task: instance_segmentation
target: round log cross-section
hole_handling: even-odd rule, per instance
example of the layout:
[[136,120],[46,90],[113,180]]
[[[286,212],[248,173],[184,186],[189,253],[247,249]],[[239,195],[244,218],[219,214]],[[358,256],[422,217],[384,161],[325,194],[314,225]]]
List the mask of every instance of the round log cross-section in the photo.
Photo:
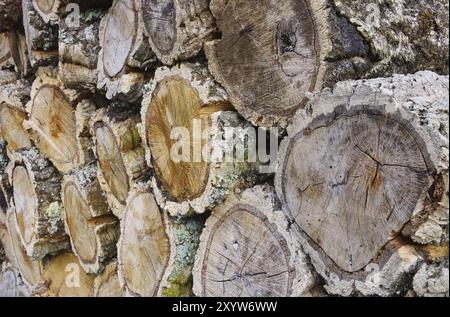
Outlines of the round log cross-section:
[[271,127],[279,125],[283,127],[289,117],[305,104],[307,93],[315,89],[319,82],[319,73],[321,69],[320,41],[315,18],[317,9],[312,1],[299,0],[244,0],[234,1],[212,0],[211,9],[217,20],[218,26],[222,34],[222,39],[208,44],[205,49],[208,57],[210,70],[215,78],[226,88],[232,102],[240,113],[255,124]]
[[[273,188],[260,186],[244,191],[240,197],[233,194],[221,205],[214,209],[212,215],[208,220],[201,237],[201,242],[194,269],[194,291],[197,296],[232,297],[276,297],[297,296],[308,290],[311,285],[313,279],[308,267],[304,263],[305,256],[302,252],[300,246],[288,240],[287,223],[281,212],[277,210],[276,199]],[[298,263],[293,267],[294,261],[303,259]]]
[[228,190],[236,185],[235,180],[243,180],[246,176],[250,176],[253,168],[252,162],[245,162],[231,163],[224,160],[211,164],[212,158],[205,156],[205,149],[215,140],[221,139],[226,127],[243,131],[251,125],[238,117],[237,113],[233,112],[226,94],[210,76],[207,70],[196,64],[184,63],[171,68],[163,67],[157,70],[155,77],[156,86],[145,95],[141,112],[143,127],[142,131],[148,164],[154,166],[157,181],[154,185],[154,192],[162,192],[160,205],[172,215],[186,214],[194,212],[203,213],[207,210],[212,208],[225,197]]
[[[376,256],[380,248],[384,246],[393,233],[398,232],[411,217],[417,202],[427,188],[428,182],[428,170],[418,143],[404,123],[378,114],[362,111],[343,115],[337,118],[331,117],[318,124],[316,128],[294,137],[286,157],[283,176],[284,180],[283,190],[287,204],[299,226],[345,271],[354,272],[363,268]],[[327,144],[316,148],[315,144]]]
[[121,284],[130,295],[147,297],[152,296],[157,296],[161,281],[168,264],[170,256],[170,246],[169,239],[166,233],[166,226],[161,213],[152,194],[143,192],[131,196],[122,222],[121,231],[121,238],[118,244],[118,249],[119,277]]
[[311,99],[310,110],[300,111],[288,129],[289,136],[282,142],[279,153],[279,165],[275,181],[277,192],[285,207],[286,214],[291,220],[298,233],[298,238],[310,256],[316,268],[336,294],[343,294],[357,290],[369,294],[377,287],[392,292],[393,287],[383,280],[375,287],[370,286],[370,271],[375,265],[382,267],[387,260],[396,261],[396,240],[402,241],[400,234],[408,235],[415,223],[421,223],[441,207],[448,204],[443,194],[444,190],[435,190],[445,186],[442,180],[448,165],[448,157],[445,153],[448,142],[448,134],[445,130],[447,118],[443,111],[448,103],[448,79],[429,73],[420,73],[416,75],[361,81],[348,81],[337,85],[333,90],[327,89]]

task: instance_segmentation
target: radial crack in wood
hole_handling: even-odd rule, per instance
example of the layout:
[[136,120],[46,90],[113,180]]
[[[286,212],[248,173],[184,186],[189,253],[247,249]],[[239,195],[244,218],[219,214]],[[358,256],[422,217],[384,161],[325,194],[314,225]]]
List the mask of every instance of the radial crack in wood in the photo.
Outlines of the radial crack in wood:
[[96,105],[86,99],[82,99],[83,95],[76,91],[64,89],[62,83],[55,73],[53,69],[41,69],[42,71],[38,78],[33,83],[31,95],[32,100],[27,106],[27,110],[29,114],[29,119],[26,123],[26,127],[31,130],[33,139],[36,145],[43,154],[50,159],[55,166],[63,173],[68,172],[74,168],[89,163],[93,160],[92,142],[89,133],[86,137],[86,131],[89,131],[89,121],[90,117],[96,109]]
[[62,199],[65,209],[65,225],[66,231],[70,237],[73,251],[78,257],[81,265],[86,272],[92,274],[98,274],[102,272],[110,259],[116,255],[116,244],[119,237],[119,224],[117,219],[111,213],[105,196],[101,190],[97,177],[97,168],[95,164],[85,167],[65,176],[62,187]]
[[[194,212],[203,213],[222,200],[230,188],[251,179],[256,165],[251,162],[225,162],[219,159],[211,165],[212,158],[205,156],[205,149],[215,141],[214,145],[224,152],[234,145],[230,144],[221,144],[225,128],[243,131],[251,126],[239,118],[232,110],[225,93],[209,76],[208,72],[199,65],[181,64],[171,69],[164,67],[157,70],[154,81],[156,83],[145,96],[142,109],[143,136],[148,164],[154,166],[157,180],[154,184],[154,190],[159,204],[173,215]],[[215,148],[212,145],[210,151]]]
[[333,91],[327,89],[315,96],[305,111],[300,111],[288,130],[289,135],[282,143],[279,155],[279,167],[275,181],[278,193],[282,200],[287,214],[297,228],[301,242],[311,257],[316,268],[329,284],[348,283],[347,294],[354,287],[361,291],[360,282],[364,284],[370,272],[369,265],[381,256],[388,258],[393,248],[385,247],[410,222],[433,213],[442,201],[445,205],[442,195],[430,196],[430,189],[442,186],[442,176],[448,171],[448,124],[445,132],[446,113],[445,106],[448,102],[448,78],[425,72],[415,75],[356,82],[344,82],[336,86]]
[[225,202],[214,209],[203,231],[194,269],[194,292],[197,296],[220,297],[280,297],[299,296],[307,292],[314,284],[314,276],[308,265],[307,259],[300,246],[287,230],[288,226],[287,220],[279,209],[279,203],[272,187],[266,186],[258,186],[247,190],[237,195],[232,192]]

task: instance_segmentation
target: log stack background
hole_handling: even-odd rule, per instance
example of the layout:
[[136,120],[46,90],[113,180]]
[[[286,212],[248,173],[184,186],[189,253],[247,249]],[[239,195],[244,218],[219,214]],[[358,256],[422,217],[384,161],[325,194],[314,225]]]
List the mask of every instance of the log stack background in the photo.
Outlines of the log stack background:
[[[0,0],[0,296],[448,296],[449,234],[448,172],[449,160],[448,1],[302,0],[63,0]],[[203,135],[195,135],[196,125],[224,149],[234,154],[237,150],[222,137],[227,129],[276,128],[280,146],[276,173],[261,173],[261,162],[204,161],[194,153],[204,145]],[[178,144],[170,132],[182,126],[193,138],[186,146],[191,159],[177,163],[171,159],[171,149]]]

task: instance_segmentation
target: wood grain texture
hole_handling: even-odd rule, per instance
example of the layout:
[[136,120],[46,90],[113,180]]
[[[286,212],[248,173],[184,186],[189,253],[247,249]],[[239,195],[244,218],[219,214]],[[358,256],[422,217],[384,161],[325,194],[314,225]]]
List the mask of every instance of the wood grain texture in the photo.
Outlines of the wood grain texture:
[[95,278],[94,283],[94,297],[123,297],[125,292],[120,285],[117,269],[117,262],[112,262],[107,266],[102,274]]
[[161,213],[153,195],[151,192],[146,191],[145,188],[138,190],[130,195],[122,223],[121,228],[121,237],[118,244],[118,271],[120,282],[129,295],[148,297],[155,296],[159,293],[160,284],[169,261],[170,255],[170,244],[166,229],[165,219]]
[[[428,72],[415,75],[356,82],[342,82],[333,91],[325,90],[313,98],[308,109],[298,114],[281,146],[276,180],[277,192],[282,200],[287,214],[299,231],[300,239],[312,258],[318,271],[337,292],[344,281],[348,283],[347,291],[363,289],[364,281],[370,273],[369,267],[381,256],[388,257],[394,249],[387,246],[412,221],[421,214],[432,214],[439,204],[432,204],[431,200],[436,199],[445,204],[441,197],[429,198],[430,189],[441,185],[441,176],[447,169],[445,154],[449,147],[444,134],[435,129],[436,125],[445,129],[445,108],[448,98],[448,79]],[[427,90],[422,90],[423,85],[427,85]]]
[[[246,162],[224,162],[220,160],[211,164],[211,158],[203,156],[204,148],[215,141],[220,142],[224,127],[239,129],[250,127],[247,123],[237,117],[228,101],[226,93],[211,78],[208,72],[199,64],[184,63],[171,68],[163,67],[157,70],[155,77],[155,84],[145,96],[141,113],[143,126],[142,132],[146,153],[147,163],[155,168],[155,176],[154,190],[159,204],[172,215],[195,213],[202,213],[211,208],[225,197],[228,190],[237,184],[238,178],[242,182],[244,175],[250,179],[256,164]],[[181,149],[177,153],[184,158],[178,159],[173,155],[175,149]],[[183,128],[186,133],[182,139],[177,133]],[[224,183],[218,180],[226,177]]]
[[65,234],[64,229],[63,214],[64,210],[60,198],[62,178],[53,165],[40,154],[35,147],[30,149],[23,149],[15,152],[8,166],[8,172],[9,182],[13,187],[14,215],[20,237],[23,245],[29,257],[40,259],[44,258],[47,254],[52,254],[69,247],[69,242]]
[[61,23],[62,19],[68,14],[73,12],[73,8],[69,6],[74,4],[78,5],[78,10],[83,11],[92,8],[97,8],[111,5],[112,0],[31,0],[34,8],[45,22],[46,23]]
[[327,37],[327,32],[322,32],[321,22],[318,17],[324,9],[319,2],[305,1],[274,1],[268,0],[234,1],[213,0],[210,6],[222,35],[221,39],[207,44],[205,48],[212,74],[226,88],[234,105],[244,116],[255,124],[270,126],[279,124],[283,126],[286,120],[298,109],[304,106],[306,93],[321,87],[321,71],[324,45],[320,37]]
[[56,69],[50,68],[41,68],[41,72],[33,83],[31,94],[31,100],[27,107],[29,118],[26,123],[26,127],[31,131],[32,139],[41,152],[63,173],[69,172],[74,168],[88,163],[93,159],[92,144],[87,137],[82,136],[88,125],[88,118],[96,108],[94,104],[87,100],[82,98],[83,94],[77,91],[66,89],[56,73]]
[[129,101],[135,100],[142,96],[142,92],[144,77],[142,70],[151,67],[155,60],[149,44],[144,38],[143,23],[139,14],[139,8],[135,0],[125,0],[123,1],[116,1],[105,16],[101,19],[99,34],[100,45],[101,49],[99,54],[97,66],[98,74],[97,89],[106,89],[106,96],[110,99],[117,98]]
[[97,169],[95,163],[85,167],[65,176],[62,186],[62,199],[65,209],[65,225],[66,231],[70,237],[73,251],[78,257],[81,265],[86,272],[92,274],[98,274],[103,271],[108,262],[116,255],[116,244],[119,237],[119,224],[116,218],[112,216],[106,198],[101,190],[97,177]]
[[117,217],[122,218],[128,194],[133,184],[147,176],[149,169],[145,161],[145,153],[138,130],[138,125],[140,121],[139,113],[129,105],[125,104],[117,104],[108,108],[101,109],[90,119],[91,133],[94,137],[95,145],[95,152],[98,162],[98,176],[101,188],[106,192],[108,201],[113,212]]
[[265,186],[257,186],[238,195],[231,194],[224,203],[215,208],[207,222],[201,237],[201,242],[194,269],[194,291],[197,296],[239,297],[243,296],[256,297],[298,296],[308,291],[314,281],[313,276],[308,267],[306,257],[287,231],[287,223],[279,209],[279,204],[272,188]]

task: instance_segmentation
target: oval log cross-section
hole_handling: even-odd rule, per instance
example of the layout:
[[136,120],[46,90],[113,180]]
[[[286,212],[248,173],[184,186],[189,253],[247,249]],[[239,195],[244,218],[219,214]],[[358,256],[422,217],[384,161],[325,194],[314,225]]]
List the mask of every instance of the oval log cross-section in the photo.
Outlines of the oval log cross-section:
[[98,251],[96,237],[93,229],[89,222],[91,217],[88,206],[79,192],[77,187],[72,183],[66,183],[64,189],[64,196],[65,198],[64,203],[66,214],[66,220],[69,230],[74,249],[76,249],[81,261],[89,263],[94,262]]
[[236,1],[212,0],[211,9],[217,20],[218,26],[222,34],[222,39],[207,44],[206,49],[210,69],[213,75],[226,89],[233,104],[242,115],[257,125],[285,127],[287,119],[305,104],[305,95],[317,87],[320,68],[320,50],[313,5],[310,1],[300,0],[240,0]]
[[33,130],[36,132],[37,138],[36,144],[42,153],[46,156],[60,169],[65,171],[71,167],[77,158],[77,149],[76,128],[75,115],[67,97],[59,87],[51,85],[43,85],[37,91],[33,99],[33,106],[31,111],[30,120],[33,124]]
[[197,296],[230,297],[275,297],[298,296],[309,290],[314,280],[306,262],[306,257],[301,250],[300,245],[290,238],[287,222],[282,212],[278,209],[279,203],[275,195],[274,189],[268,186],[258,186],[242,192],[239,196],[231,194],[224,203],[215,208],[207,222],[201,237],[201,243],[196,258],[194,270],[194,292]]
[[13,172],[13,191],[15,206],[15,210],[17,222],[20,233],[26,244],[30,244],[34,236],[35,226],[35,214],[37,206],[37,197],[33,185],[26,169],[22,166],[17,166]]
[[14,254],[19,270],[24,281],[30,288],[36,287],[38,285],[43,282],[42,265],[40,261],[33,261],[28,255],[22,244],[20,235],[17,229],[17,225],[16,220],[14,214],[14,208],[10,208],[7,215],[8,229],[11,239],[12,246]]
[[63,216],[64,210],[60,199],[62,178],[54,166],[37,151],[35,147],[30,149],[22,149],[14,153],[9,164],[7,169],[9,181],[13,188],[14,217],[18,227],[18,234],[20,235],[22,243],[29,257],[36,259],[41,259],[50,254],[54,254],[60,250],[65,249],[69,246],[69,242],[65,234]]
[[170,54],[174,47],[177,35],[176,23],[175,0],[168,0],[164,1],[158,0],[141,0],[142,12],[145,28],[152,40],[153,44],[161,54]]
[[[201,117],[201,111],[202,107],[200,99],[197,93],[188,82],[179,77],[172,77],[159,83],[154,92],[154,97],[146,114],[147,138],[150,142],[149,146],[158,178],[172,197],[179,201],[189,200],[196,198],[202,194],[205,188],[209,169],[207,164],[203,162],[177,162],[171,158],[171,151],[178,140],[171,139],[171,133],[173,128],[187,128],[191,137],[192,133],[193,120],[197,119],[201,121],[203,130],[206,126],[208,117]],[[189,138],[188,148],[192,154],[194,145]]]
[[372,261],[379,251],[410,219],[417,203],[429,185],[428,170],[420,148],[405,124],[379,114],[362,111],[342,115],[337,118],[332,116],[316,123],[314,127],[299,134],[292,139],[284,164],[283,181],[283,193],[286,203],[296,222],[324,251],[342,270],[350,272],[359,271]]
[[118,75],[122,70],[125,65],[135,41],[137,29],[137,14],[135,10],[135,1],[125,0],[116,2],[107,18],[104,38],[104,42],[102,43],[103,51],[103,62],[105,73],[111,77]]
[[122,158],[120,154],[120,149],[116,139],[110,127],[109,127],[102,123],[97,123],[94,128],[95,129],[96,147],[96,151],[100,167],[103,175],[113,195],[117,198],[120,203],[125,204],[129,189],[129,182],[125,166]]
[[101,189],[105,192],[108,203],[114,215],[121,219],[123,215],[126,204],[127,197],[132,186],[146,176],[149,168],[146,163],[144,150],[139,132],[138,126],[140,122],[140,115],[137,108],[132,107],[126,103],[120,104],[116,103],[115,106],[98,110],[90,120],[91,133],[94,137],[95,143],[95,151],[98,163],[98,171],[97,175]]
[[4,104],[5,105],[0,106],[0,126],[1,134],[4,139],[7,143],[9,152],[12,153],[19,149],[24,148],[31,148],[31,143],[30,138],[28,134],[23,127],[23,123],[26,118],[26,113],[15,109]]
[[72,243],[72,250],[78,257],[82,266],[87,273],[98,274],[103,271],[109,260],[116,255],[116,245],[119,235],[119,227],[117,219],[112,215],[108,206],[106,198],[100,187],[97,177],[97,170],[96,165],[89,165],[84,168],[76,171],[64,177],[62,198],[65,209],[65,223],[66,231],[69,235]]
[[151,193],[139,193],[141,194],[132,195],[127,206],[121,228],[121,238],[118,244],[119,278],[123,286],[130,295],[147,297],[157,295],[162,278],[167,267],[170,256],[170,246],[169,239],[166,233],[164,220],[153,196]]

